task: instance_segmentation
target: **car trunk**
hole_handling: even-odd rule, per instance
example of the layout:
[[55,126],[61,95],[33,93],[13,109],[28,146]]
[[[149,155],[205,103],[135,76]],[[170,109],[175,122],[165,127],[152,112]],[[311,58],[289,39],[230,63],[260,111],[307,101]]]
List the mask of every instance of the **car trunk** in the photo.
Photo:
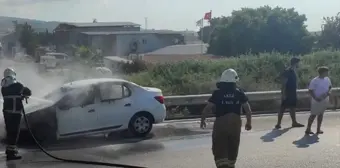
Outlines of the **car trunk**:
[[161,90],[157,88],[149,87],[143,87],[145,90],[152,94],[153,97],[154,95],[155,101],[156,99],[159,103],[164,104],[164,98]]

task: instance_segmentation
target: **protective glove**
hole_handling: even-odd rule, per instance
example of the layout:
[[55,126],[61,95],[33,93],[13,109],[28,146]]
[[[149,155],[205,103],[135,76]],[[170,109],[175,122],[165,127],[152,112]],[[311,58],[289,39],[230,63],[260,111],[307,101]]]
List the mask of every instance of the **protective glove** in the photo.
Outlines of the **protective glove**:
[[246,123],[245,127],[245,131],[246,130],[248,131],[252,129],[252,125],[250,123]]

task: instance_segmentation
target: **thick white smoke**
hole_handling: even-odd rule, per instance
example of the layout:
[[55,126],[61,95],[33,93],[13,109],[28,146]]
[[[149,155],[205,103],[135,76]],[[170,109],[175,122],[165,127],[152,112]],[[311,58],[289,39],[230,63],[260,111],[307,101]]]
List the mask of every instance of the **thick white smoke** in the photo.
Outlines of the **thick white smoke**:
[[[73,64],[69,66],[69,69],[62,71],[65,73],[55,70],[51,70],[52,72],[39,73],[39,64],[32,62],[21,62],[10,60],[0,59],[0,75],[2,79],[4,69],[8,67],[12,67],[16,71],[17,77],[17,81],[21,82],[24,85],[32,90],[32,97],[29,101],[33,102],[36,101],[45,101],[43,100],[38,100],[52,91],[58,88],[64,84],[64,83],[86,78],[91,78],[102,77],[97,74],[90,68],[85,67],[77,64]],[[0,139],[2,139],[5,133],[4,128],[3,115],[1,111],[0,116]],[[2,110],[2,102],[0,102],[0,107]],[[109,77],[113,77],[112,75]]]
[[[36,65],[34,64],[36,63],[24,62],[16,62],[11,60],[1,59],[0,61],[0,65],[1,79],[2,77],[2,72],[3,72],[5,68],[10,67],[14,68],[17,74],[17,80],[25,85],[31,89],[34,96],[36,97],[40,97],[42,96],[52,89],[53,89],[63,84],[64,80],[64,79],[60,77],[50,76],[43,76],[38,74],[38,70]],[[4,136],[4,129],[3,115],[1,111],[0,118],[0,136]],[[2,108],[2,101],[0,104],[1,110]]]

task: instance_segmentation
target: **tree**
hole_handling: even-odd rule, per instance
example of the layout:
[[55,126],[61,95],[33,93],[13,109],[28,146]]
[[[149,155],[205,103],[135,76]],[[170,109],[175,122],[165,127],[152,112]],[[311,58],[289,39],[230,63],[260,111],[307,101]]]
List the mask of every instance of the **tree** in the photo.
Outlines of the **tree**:
[[318,47],[321,48],[325,49],[328,48],[340,49],[340,14],[339,12],[336,16],[330,17],[323,17],[324,23],[321,28],[322,28],[321,34],[320,34],[318,42]]
[[25,23],[26,24],[15,24],[15,30],[17,34],[18,32],[19,37],[19,41],[22,47],[26,49],[26,53],[29,55],[34,55],[35,51],[36,46],[37,48],[38,42],[36,34],[32,28],[29,24]]
[[280,7],[272,8],[268,6],[265,6],[254,9],[250,8],[243,8],[237,11],[233,11],[231,16],[227,17],[216,18],[212,24],[211,22],[211,33],[208,51],[210,54],[229,56],[237,56],[242,54],[251,53],[256,54],[262,52],[274,51],[283,53],[302,54],[310,52],[313,44],[314,40],[310,33],[308,32],[304,23],[307,20],[305,15],[301,15],[292,8],[286,9]]
[[99,57],[96,52],[92,50],[92,49],[85,46],[80,46],[75,48],[76,49],[75,54],[76,57],[75,58],[80,62],[85,65],[91,66],[95,66],[95,65],[98,61],[98,57]]
[[53,33],[49,33],[48,29],[47,28],[45,32],[40,32],[36,34],[37,36],[39,45],[46,46],[54,43],[54,35]]
[[[197,32],[200,40],[201,40],[205,43],[209,43],[210,40],[209,35],[210,37],[210,32],[212,32],[212,26],[204,26],[203,28],[199,28],[201,29]],[[203,33],[202,32],[203,30]],[[202,36],[203,35],[203,38]]]
[[[223,17],[213,18],[211,19],[209,23],[209,26],[205,26],[202,28],[197,32],[199,36],[199,39],[203,41],[205,43],[209,43],[212,34],[216,28],[217,27],[222,24],[226,24],[227,22],[227,17],[221,16]],[[204,35],[203,36],[203,37],[200,36]],[[203,30],[203,34],[202,32]]]
[[13,21],[13,24],[15,28],[15,32],[17,37],[19,37],[19,41],[22,47],[26,49],[26,53],[29,55],[33,55],[35,54],[35,50],[39,45],[44,46],[46,46],[54,43],[54,35],[53,33],[49,33],[47,29],[46,30],[45,32],[38,32],[40,33],[35,32],[33,28],[28,23],[20,24],[16,21]]

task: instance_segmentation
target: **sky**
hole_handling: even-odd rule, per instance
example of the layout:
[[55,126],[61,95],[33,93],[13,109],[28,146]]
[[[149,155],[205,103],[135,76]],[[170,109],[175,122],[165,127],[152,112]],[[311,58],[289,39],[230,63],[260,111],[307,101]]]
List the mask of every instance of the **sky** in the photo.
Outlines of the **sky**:
[[212,17],[229,16],[233,10],[237,10],[243,7],[257,7],[267,5],[274,7],[277,6],[288,8],[294,7],[298,12],[307,16],[308,20],[306,23],[310,31],[319,31],[323,16],[333,16],[340,12],[340,0],[239,0],[235,1],[227,0],[0,0],[0,15],[5,16],[18,17],[48,21],[87,22],[91,22],[95,18],[100,22],[129,21],[141,24],[144,29],[146,25],[148,29],[155,28],[153,29],[189,30],[197,30],[196,21],[202,18],[206,12],[212,11]]

